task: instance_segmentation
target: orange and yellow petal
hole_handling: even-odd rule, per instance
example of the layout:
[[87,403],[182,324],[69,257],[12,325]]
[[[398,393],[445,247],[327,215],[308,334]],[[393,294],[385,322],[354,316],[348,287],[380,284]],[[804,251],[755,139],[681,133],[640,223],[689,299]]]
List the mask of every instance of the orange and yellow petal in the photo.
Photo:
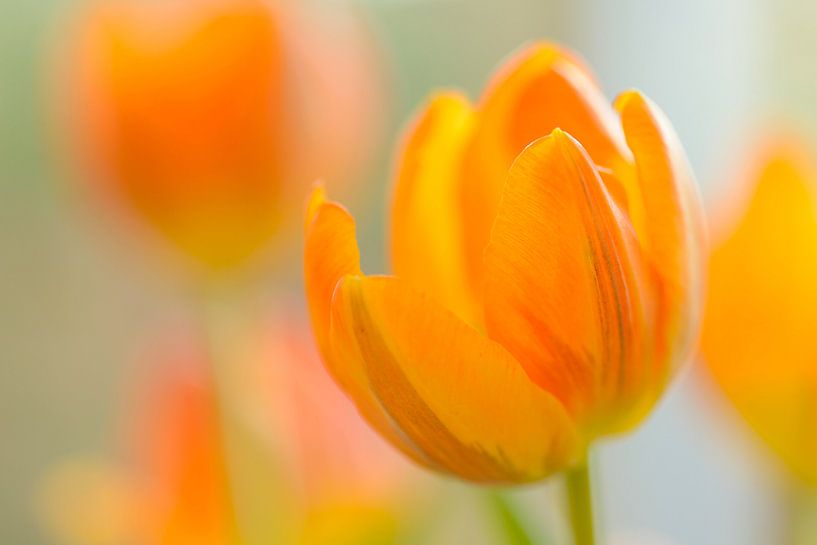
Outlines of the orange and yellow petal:
[[704,359],[715,378],[746,420],[793,471],[811,483],[817,483],[817,343],[814,336],[817,318],[817,168],[799,147],[788,142],[781,142],[756,154],[762,159],[748,205],[735,224],[724,224],[713,245],[709,266],[709,285],[701,344]]
[[658,365],[658,376],[666,377],[678,363],[687,357],[697,338],[700,312],[700,300],[703,294],[703,264],[704,228],[698,194],[685,154],[671,125],[659,108],[637,91],[630,91],[621,95],[616,102],[626,139],[634,157],[634,167],[628,188],[631,192],[629,204],[630,214],[649,268],[655,306],[652,319],[654,326],[655,358]]
[[399,434],[416,444],[433,467],[472,481],[489,482],[523,482],[539,479],[571,464],[577,455],[578,445],[574,424],[559,401],[531,381],[517,361],[500,345],[483,336],[429,297],[396,278],[347,276],[342,281],[332,306],[332,341],[348,359],[342,363],[362,369],[371,392]]
[[610,197],[589,155],[573,137],[558,129],[549,136],[533,143],[517,158],[511,169],[485,256],[485,315],[488,335],[506,348],[522,363],[533,380],[559,398],[587,426],[609,425],[606,421],[615,417],[609,406],[628,394],[643,373],[645,328],[638,262],[633,254],[626,223]]
[[325,365],[335,380],[352,399],[364,418],[381,434],[411,458],[423,464],[427,462],[411,442],[397,435],[389,422],[389,418],[369,389],[366,375],[357,353],[348,354],[343,351],[343,347],[334,347],[330,333],[331,310],[338,282],[345,276],[361,274],[354,218],[339,204],[326,200],[324,188],[316,187],[308,203],[304,265],[305,290],[314,334]]
[[344,276],[350,274],[360,274],[360,256],[356,238],[356,229],[354,219],[343,207],[336,203],[327,201],[325,190],[321,185],[313,189],[307,205],[306,220],[306,239],[304,259],[304,273],[306,294],[312,320],[312,328],[321,351],[326,355],[329,351],[329,325],[331,301],[338,281]]
[[597,165],[613,169],[629,157],[614,111],[585,67],[568,52],[551,44],[537,44],[522,51],[499,72],[488,87],[479,106],[479,121],[463,166],[461,193],[465,226],[468,236],[466,242],[468,272],[476,289],[481,287],[482,254],[489,237],[508,169],[515,158],[528,144],[560,128],[575,136],[584,146]]
[[395,274],[430,295],[469,323],[481,322],[480,312],[465,276],[464,232],[458,198],[460,169],[463,154],[472,134],[475,121],[473,108],[464,97],[451,93],[434,97],[411,130],[400,157],[391,218],[391,257]]

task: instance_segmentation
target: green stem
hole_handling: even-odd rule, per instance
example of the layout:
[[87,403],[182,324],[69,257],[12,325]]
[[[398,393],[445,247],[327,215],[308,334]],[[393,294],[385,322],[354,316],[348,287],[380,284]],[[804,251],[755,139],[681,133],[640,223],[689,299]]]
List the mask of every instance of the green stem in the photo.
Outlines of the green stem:
[[225,465],[228,490],[235,524],[234,531],[237,542],[245,541],[249,522],[246,518],[247,508],[245,504],[245,479],[240,462],[243,441],[235,409],[233,390],[233,373],[232,348],[230,306],[225,303],[224,294],[217,290],[210,290],[205,293],[201,310],[202,323],[208,347],[208,358],[210,366],[210,375],[215,397],[215,406],[221,445]]
[[491,507],[495,514],[498,524],[502,531],[507,545],[534,545],[534,541],[529,535],[525,528],[525,525],[515,507],[508,499],[501,490],[493,490],[488,492],[487,498]]
[[571,527],[575,545],[595,545],[595,537],[593,507],[591,488],[591,481],[588,461],[586,460],[578,466],[568,471],[566,475],[566,489]]

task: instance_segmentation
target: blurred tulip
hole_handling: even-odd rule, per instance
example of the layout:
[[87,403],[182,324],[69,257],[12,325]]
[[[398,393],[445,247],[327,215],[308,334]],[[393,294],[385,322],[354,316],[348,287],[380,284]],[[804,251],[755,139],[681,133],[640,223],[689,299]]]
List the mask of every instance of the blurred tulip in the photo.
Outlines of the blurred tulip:
[[527,482],[584,462],[587,445],[596,438],[636,426],[659,397],[676,367],[686,358],[696,335],[701,278],[699,206],[691,174],[674,132],[659,109],[635,90],[623,94],[611,109],[585,67],[574,56],[552,45],[535,45],[507,63],[476,107],[455,93],[435,97],[409,132],[400,160],[392,214],[391,250],[395,276],[366,276],[361,272],[353,217],[341,206],[325,199],[322,187],[313,191],[306,220],[305,281],[314,330],[326,366],[372,426],[406,454],[423,465],[477,482]]
[[314,3],[254,0],[175,0],[167,2],[112,0],[98,3],[83,20],[67,63],[69,129],[89,178],[149,224],[167,240],[208,269],[219,271],[242,264],[267,246],[301,202],[304,188],[318,176],[344,181],[365,157],[373,141],[373,130],[381,112],[375,59],[358,23],[335,5],[329,18]]
[[[258,543],[313,545],[328,543],[349,545],[394,543],[400,527],[399,509],[404,507],[410,469],[358,420],[353,408],[320,370],[319,358],[301,342],[302,334],[293,326],[276,336],[262,364],[250,374],[256,385],[246,389],[253,410],[246,414],[254,419],[266,448],[263,460],[275,469],[273,482],[259,474],[252,493],[254,502],[264,508],[265,528],[253,528],[250,541],[235,510],[242,506],[230,478],[218,415],[218,402],[202,366],[207,358],[193,347],[162,354],[162,364],[136,399],[136,421],[128,427],[132,457],[127,465],[73,462],[57,469],[46,483],[45,506],[47,519],[55,533],[67,543],[81,545],[110,545],[128,543],[151,545],[218,545]],[[251,457],[243,457],[241,464],[253,464]]]
[[740,206],[719,210],[716,216],[709,270],[710,291],[705,309],[701,348],[705,362],[717,382],[747,422],[794,473],[812,484],[817,484],[817,344],[815,336],[817,321],[817,167],[802,145],[793,139],[778,139],[753,153],[755,168],[743,179],[744,187],[737,198],[731,193],[730,202]]

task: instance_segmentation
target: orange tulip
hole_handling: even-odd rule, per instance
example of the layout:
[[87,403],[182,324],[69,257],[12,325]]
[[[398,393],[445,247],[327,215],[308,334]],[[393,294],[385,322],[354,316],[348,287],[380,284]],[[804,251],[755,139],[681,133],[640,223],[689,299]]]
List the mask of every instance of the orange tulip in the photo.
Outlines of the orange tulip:
[[479,482],[529,482],[583,461],[587,446],[594,438],[632,428],[647,414],[695,339],[701,283],[699,206],[682,148],[662,112],[636,90],[622,94],[611,109],[585,67],[574,56],[552,45],[535,45],[511,60],[493,81],[478,106],[451,92],[434,98],[409,131],[400,159],[392,212],[391,250],[395,276],[368,276],[361,273],[353,217],[316,188],[309,202],[306,223],[305,280],[313,327],[326,366],[372,426],[407,455],[429,467]]
[[120,466],[105,463],[73,462],[59,468],[49,477],[46,498],[47,518],[57,537],[67,543],[79,545],[112,545],[116,543],[133,543],[163,545],[198,543],[205,545],[238,544],[237,524],[230,495],[227,470],[219,436],[216,401],[212,389],[198,368],[197,356],[181,353],[168,358],[164,355],[162,372],[151,378],[148,388],[138,396],[136,418],[128,427],[128,443],[131,462]]
[[755,153],[756,167],[745,179],[747,183],[739,198],[729,197],[740,206],[716,218],[709,268],[710,291],[705,309],[701,345],[704,360],[717,382],[748,423],[793,472],[812,484],[817,483],[817,342],[813,331],[817,322],[817,165],[794,139],[779,139]]
[[[130,458],[123,464],[75,462],[60,466],[47,480],[45,499],[46,516],[56,538],[72,545],[115,545],[126,543],[149,545],[250,545],[258,543],[321,545],[329,542],[349,545],[394,543],[411,470],[364,426],[321,370],[317,356],[305,343],[302,329],[291,326],[272,337],[268,347],[264,347],[263,365],[251,366],[243,398],[248,404],[248,427],[261,441],[263,471],[253,471],[254,486],[250,493],[261,513],[250,521],[264,526],[247,531],[247,521],[238,514],[244,505],[240,487],[232,480],[218,417],[218,402],[203,365],[207,358],[194,347],[163,351],[161,363],[136,400],[134,421],[127,427]],[[243,456],[239,463],[258,470],[256,456]]]
[[372,58],[352,22],[322,20],[301,3],[254,0],[185,0],[170,2],[119,0],[99,3],[80,24],[76,46],[69,57],[70,131],[90,177],[149,224],[176,247],[206,267],[218,271],[242,264],[268,245],[305,185],[319,176],[343,177],[367,147],[378,102]]

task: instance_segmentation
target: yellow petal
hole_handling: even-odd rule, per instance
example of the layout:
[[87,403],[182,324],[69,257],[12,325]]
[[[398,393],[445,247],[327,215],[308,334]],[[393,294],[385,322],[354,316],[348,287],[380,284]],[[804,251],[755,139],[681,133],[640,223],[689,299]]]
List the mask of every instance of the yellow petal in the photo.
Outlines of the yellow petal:
[[509,62],[488,87],[479,108],[479,122],[464,165],[462,193],[464,219],[468,236],[467,243],[468,271],[477,290],[481,285],[482,254],[489,237],[508,169],[515,158],[529,143],[560,128],[571,134],[581,142],[596,164],[613,169],[629,157],[615,113],[586,69],[569,53],[553,45],[539,44],[525,50]]
[[751,200],[739,222],[717,234],[709,265],[709,288],[701,345],[704,358],[716,379],[744,417],[793,470],[812,483],[817,483],[817,339],[815,332],[817,317],[817,170],[798,149],[782,144],[757,155],[764,157]]
[[485,257],[485,314],[488,336],[502,344],[524,365],[531,378],[562,400],[586,425],[599,425],[616,416],[609,411],[611,402],[618,405],[644,372],[644,320],[637,266],[617,210],[589,156],[575,139],[558,129],[553,134],[530,145],[512,165]]
[[332,339],[338,350],[350,358],[357,354],[361,361],[345,363],[363,369],[372,392],[401,436],[409,438],[437,468],[470,480],[490,482],[519,482],[539,479],[571,463],[576,452],[575,427],[558,401],[531,381],[513,357],[498,344],[486,338],[425,295],[396,278],[347,276],[340,285],[333,302]]
[[360,274],[359,251],[356,240],[354,219],[345,209],[336,203],[327,201],[322,186],[313,190],[307,209],[307,223],[304,261],[305,288],[313,330],[325,365],[335,380],[353,400],[364,418],[382,435],[415,461],[428,465],[413,444],[395,434],[388,417],[370,391],[365,373],[358,358],[338,354],[330,341],[330,311],[333,295],[340,279],[348,274]]
[[656,359],[661,367],[659,374],[667,376],[674,366],[686,359],[697,338],[703,285],[703,224],[699,199],[694,181],[682,148],[669,122],[664,115],[652,102],[636,91],[630,91],[621,95],[616,102],[627,141],[635,160],[636,193],[640,202],[630,202],[631,216],[642,215],[633,219],[652,274],[655,303],[654,318]]
[[469,290],[465,277],[464,235],[458,197],[462,155],[470,137],[474,121],[473,109],[464,97],[456,94],[444,94],[433,99],[409,133],[400,161],[392,211],[391,247],[393,268],[396,275],[429,294],[471,324],[481,321],[475,298]]

